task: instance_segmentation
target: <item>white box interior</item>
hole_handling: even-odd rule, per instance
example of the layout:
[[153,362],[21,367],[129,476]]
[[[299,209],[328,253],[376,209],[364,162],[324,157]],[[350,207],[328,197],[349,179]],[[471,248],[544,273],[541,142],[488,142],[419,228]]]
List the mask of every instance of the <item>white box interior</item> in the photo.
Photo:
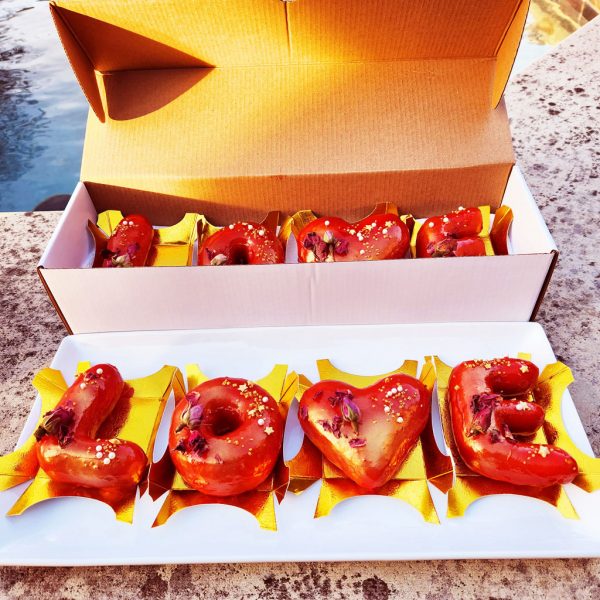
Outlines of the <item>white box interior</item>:
[[[97,218],[96,210],[84,184],[79,184],[40,262],[40,274],[70,330],[76,333],[161,329],[190,329],[197,328],[417,322],[490,321],[526,321],[530,319],[555,258],[556,247],[520,172],[515,168],[507,186],[505,203],[513,208],[514,220],[510,236],[512,255],[441,260],[417,259],[347,263],[232,266],[223,268],[175,267],[116,269],[80,268],[91,263],[92,241],[86,222]],[[114,310],[114,290],[119,289],[119,310]]]

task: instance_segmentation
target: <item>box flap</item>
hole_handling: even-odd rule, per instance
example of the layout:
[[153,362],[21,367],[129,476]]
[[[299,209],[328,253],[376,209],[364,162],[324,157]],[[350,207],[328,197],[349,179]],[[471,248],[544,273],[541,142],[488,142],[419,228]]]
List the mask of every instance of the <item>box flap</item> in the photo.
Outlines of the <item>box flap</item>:
[[159,68],[164,65],[164,58],[151,49],[160,47],[169,48],[201,63],[218,67],[289,63],[289,52],[285,4],[279,0],[55,0],[50,3],[53,13],[59,13],[87,53],[95,68],[103,72],[139,68]]
[[295,62],[331,62],[476,58],[497,58],[499,64],[495,74],[493,106],[499,101],[511,70],[521,37],[529,5],[529,0],[495,0],[491,1],[471,0],[452,1],[374,0],[368,2],[343,0],[297,0],[288,4],[288,26],[291,42],[290,61]]
[[84,14],[58,7],[55,3],[50,3],[50,10],[61,41],[68,57],[72,68],[92,109],[101,121],[105,121],[104,92],[100,75],[104,72],[149,69],[209,67],[208,63],[170,46],[101,20],[94,19]]
[[[227,208],[221,217],[258,212],[274,207],[292,212],[310,205],[315,210],[359,215],[381,201],[399,202],[415,213],[453,208],[458,203],[499,204],[514,160],[506,112],[500,100],[518,45],[529,1],[525,0],[439,2],[403,0],[327,0],[296,0],[292,3],[279,0],[128,0],[57,0],[51,5],[63,44],[93,110],[89,120],[82,169],[82,181],[200,200],[198,210],[222,203]],[[437,181],[431,181],[431,171],[438,173]]]
[[[66,0],[52,0],[51,5],[62,40],[68,30],[96,70],[103,72],[129,69],[207,65],[221,67],[304,63],[471,58],[499,58],[495,85],[497,103],[512,67],[526,18],[529,0],[495,0],[489,3],[478,0],[445,1],[380,0],[251,0]],[[67,53],[77,52],[70,43],[65,43]]]
[[[493,60],[428,61],[426,70],[409,61],[381,62],[375,68],[366,63],[291,65],[287,66],[220,69],[177,69],[161,72],[143,71],[103,75],[105,88],[111,99],[108,108],[109,119],[104,124],[90,113],[82,166],[82,180],[198,199],[197,212],[207,212],[220,223],[222,218],[259,216],[274,207],[289,213],[309,207],[318,212],[358,216],[366,214],[377,202],[393,201],[418,215],[471,202],[499,205],[513,160],[512,144],[504,105],[489,110],[489,77],[494,70]],[[224,212],[216,215],[215,206],[222,205]]]

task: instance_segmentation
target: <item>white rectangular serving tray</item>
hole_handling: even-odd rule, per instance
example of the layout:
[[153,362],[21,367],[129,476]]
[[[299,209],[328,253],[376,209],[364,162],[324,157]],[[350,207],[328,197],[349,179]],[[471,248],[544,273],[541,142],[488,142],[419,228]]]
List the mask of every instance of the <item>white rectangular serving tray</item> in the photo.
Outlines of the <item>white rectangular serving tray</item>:
[[[133,525],[117,522],[109,506],[83,498],[62,498],[38,504],[17,517],[0,516],[0,564],[43,566],[290,561],[393,560],[481,558],[600,557],[600,492],[589,494],[571,485],[566,490],[581,520],[566,519],[553,507],[539,500],[512,495],[487,497],[474,503],[462,518],[446,519],[446,496],[430,486],[441,524],[427,524],[416,510],[400,500],[381,497],[357,497],[339,504],[328,517],[312,518],[320,486],[319,481],[300,496],[289,494],[277,509],[278,532],[261,530],[253,517],[240,509],[223,506],[198,506],[178,512],[162,527],[150,528],[163,499],[153,503],[147,495],[137,501]],[[198,363],[207,375],[259,378],[267,374],[275,363],[283,363],[317,381],[316,359],[327,358],[344,371],[368,374],[384,373],[398,367],[405,359],[418,359],[434,353],[450,365],[468,359],[529,353],[540,368],[556,359],[542,327],[533,323],[464,323],[406,325],[349,326],[112,333],[69,336],[62,342],[51,366],[61,370],[70,384],[79,361],[110,362],[117,365],[126,379],[147,376],[166,364],[184,368],[187,363]],[[592,452],[570,395],[565,393],[562,412],[570,435],[584,452]],[[301,440],[293,410],[286,434],[285,454],[289,458],[294,454]],[[4,515],[24,490],[27,483],[0,493],[0,515]],[[159,431],[155,456],[160,456],[166,445],[166,431],[173,403],[171,398]],[[31,433],[40,412],[37,398],[19,443]],[[443,444],[437,421],[436,439]]]

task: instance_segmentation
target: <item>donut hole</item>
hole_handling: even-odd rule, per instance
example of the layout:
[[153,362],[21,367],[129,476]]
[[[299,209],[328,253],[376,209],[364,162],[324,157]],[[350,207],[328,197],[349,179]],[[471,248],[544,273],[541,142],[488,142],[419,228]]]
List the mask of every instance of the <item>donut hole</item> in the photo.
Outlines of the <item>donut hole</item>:
[[209,404],[205,410],[204,424],[209,430],[212,435],[216,437],[221,437],[232,433],[242,425],[242,417],[236,406],[226,401],[217,400]]
[[249,254],[247,245],[243,243],[239,242],[234,244],[230,246],[230,251],[229,256],[230,264],[239,265],[244,265],[249,264]]

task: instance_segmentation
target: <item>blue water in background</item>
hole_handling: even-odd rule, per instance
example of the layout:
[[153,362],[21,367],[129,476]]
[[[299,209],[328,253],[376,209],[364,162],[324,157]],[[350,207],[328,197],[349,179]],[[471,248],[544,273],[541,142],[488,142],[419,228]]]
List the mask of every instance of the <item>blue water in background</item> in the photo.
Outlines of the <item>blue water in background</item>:
[[55,194],[70,194],[78,180],[87,112],[87,103],[71,70],[53,25],[46,1],[18,0],[0,0],[0,211],[14,211],[29,210],[46,198]]
[[[33,209],[39,202],[55,194],[70,194],[78,180],[87,112],[87,103],[73,75],[52,22],[46,0],[0,0],[0,211],[20,211]],[[548,48],[524,43],[521,48],[515,69],[516,73]]]

